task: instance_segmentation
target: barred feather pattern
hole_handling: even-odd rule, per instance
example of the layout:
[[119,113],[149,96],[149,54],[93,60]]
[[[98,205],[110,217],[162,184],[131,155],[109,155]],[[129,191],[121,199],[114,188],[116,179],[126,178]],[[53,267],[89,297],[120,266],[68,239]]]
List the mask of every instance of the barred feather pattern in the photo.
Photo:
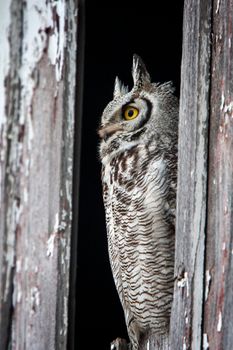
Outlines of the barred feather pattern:
[[[167,340],[174,282],[174,254],[177,159],[178,100],[173,96],[173,89],[169,83],[159,84],[150,83],[150,77],[141,59],[135,55],[133,61],[133,72],[134,86],[130,93],[117,78],[115,83],[114,98],[107,106],[103,112],[99,134],[102,140],[100,144],[100,155],[102,163],[102,180],[108,241],[109,257],[115,283],[123,308],[129,336],[133,350],[138,350],[147,338],[153,333],[159,338]],[[136,117],[131,120],[125,120],[124,113],[126,106],[137,110]]]
[[174,245],[174,219],[175,197],[174,188],[170,182],[169,168],[175,163],[162,157],[152,142],[150,145],[137,145],[113,158],[110,163],[103,167],[102,179],[103,183],[103,194],[105,206],[108,237],[109,256],[115,282],[125,313],[126,322],[131,340],[135,350],[139,345],[140,338],[151,330],[159,334],[167,333],[168,329],[173,287]]

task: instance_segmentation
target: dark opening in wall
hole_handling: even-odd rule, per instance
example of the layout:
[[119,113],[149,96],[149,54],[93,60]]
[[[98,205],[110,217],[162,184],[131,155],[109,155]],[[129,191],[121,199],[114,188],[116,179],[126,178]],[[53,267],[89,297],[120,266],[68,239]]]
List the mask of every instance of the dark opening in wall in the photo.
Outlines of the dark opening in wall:
[[132,86],[131,69],[133,52],[139,54],[143,59],[154,82],[173,81],[178,95],[179,91],[182,38],[182,21],[183,1],[151,1],[137,2],[132,0],[124,1],[94,1],[86,1],[85,8],[86,15],[85,32],[84,102],[83,107],[81,160],[79,207],[77,270],[77,300],[75,334],[75,349],[86,350],[97,349],[106,350],[110,348],[110,342],[117,337],[127,337],[123,313],[113,281],[108,258],[106,233],[100,174],[101,167],[98,157],[98,138],[96,132],[103,109],[112,98],[114,81],[116,74],[127,85]]

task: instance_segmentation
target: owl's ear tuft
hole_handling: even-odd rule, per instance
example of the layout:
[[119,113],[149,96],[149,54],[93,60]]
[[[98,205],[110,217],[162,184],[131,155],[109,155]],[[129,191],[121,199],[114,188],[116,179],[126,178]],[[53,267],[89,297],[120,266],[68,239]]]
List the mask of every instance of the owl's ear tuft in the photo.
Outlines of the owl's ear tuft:
[[133,60],[132,73],[134,84],[134,88],[139,88],[144,86],[149,83],[150,83],[150,77],[149,73],[148,73],[145,65],[141,58],[136,54],[133,55]]
[[128,87],[123,84],[119,79],[116,75],[116,77],[114,87],[114,91],[113,96],[114,100],[116,98],[118,98],[126,94],[127,92],[128,94]]

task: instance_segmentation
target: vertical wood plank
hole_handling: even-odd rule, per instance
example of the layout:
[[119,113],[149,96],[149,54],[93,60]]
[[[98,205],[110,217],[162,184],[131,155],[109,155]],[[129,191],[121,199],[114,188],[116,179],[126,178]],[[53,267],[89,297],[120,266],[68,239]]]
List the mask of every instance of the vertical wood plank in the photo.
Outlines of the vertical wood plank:
[[10,337],[13,284],[13,276],[15,265],[15,238],[17,230],[17,221],[19,212],[18,175],[19,169],[18,158],[19,149],[17,149],[18,137],[20,140],[20,132],[18,124],[18,114],[20,94],[20,82],[19,78],[21,41],[20,37],[22,33],[22,6],[21,2],[8,0],[0,2],[1,23],[0,28],[1,53],[0,58],[0,349],[6,350]]
[[178,181],[177,202],[176,247],[174,300],[172,309],[171,324],[171,349],[201,349],[202,337],[202,309],[204,288],[203,284],[205,237],[206,215],[207,169],[208,110],[209,106],[209,80],[210,58],[211,10],[211,1],[186,0],[184,4],[183,35],[183,45],[181,79],[180,115],[179,128]]
[[204,336],[206,344],[210,349],[227,350],[232,349],[233,339],[233,316],[232,312],[233,308],[233,263],[233,42],[232,38],[233,34],[233,0],[222,0],[220,1],[214,1],[213,16],[212,77],[211,85],[210,128],[209,167],[208,200],[208,216],[207,239],[206,266],[206,288],[204,328]]
[[[70,239],[72,212],[72,184],[74,117],[76,70],[77,3],[73,0],[44,1],[28,0],[27,2],[12,0],[9,4],[10,33],[9,38],[9,70],[4,79],[5,101],[6,121],[1,130],[2,151],[5,156],[1,166],[1,216],[6,218],[1,225],[0,237],[1,267],[0,274],[1,286],[1,311],[5,310],[0,322],[1,337],[0,348],[5,350],[9,345],[14,349],[65,349],[67,340],[69,281],[70,251]],[[8,319],[7,326],[4,325],[6,315]]]
[[[69,294],[69,303],[68,312],[69,316],[68,329],[67,349],[72,350],[77,350],[77,317],[81,316],[77,313],[77,272],[78,242],[79,210],[80,200],[79,196],[80,188],[80,177],[81,155],[82,118],[83,112],[83,102],[84,80],[84,70],[85,48],[85,0],[78,0],[78,4],[77,45],[78,50],[76,56],[70,62],[71,67],[75,67],[75,59],[77,60],[76,81],[77,86],[76,91],[76,96],[75,107],[76,115],[74,129],[74,133],[75,135],[74,140],[73,163],[73,171],[74,175],[73,180],[73,192],[72,209],[74,214],[72,217],[71,245],[70,258],[70,271]],[[71,86],[72,91],[74,91]]]

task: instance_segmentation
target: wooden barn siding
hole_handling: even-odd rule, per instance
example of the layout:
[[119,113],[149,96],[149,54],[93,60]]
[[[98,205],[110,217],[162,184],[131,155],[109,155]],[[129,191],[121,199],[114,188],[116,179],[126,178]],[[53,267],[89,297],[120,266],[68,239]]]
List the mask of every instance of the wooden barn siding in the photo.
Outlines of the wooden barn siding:
[[213,6],[212,51],[210,117],[209,151],[208,204],[207,231],[206,254],[206,275],[208,280],[206,283],[206,299],[204,305],[204,333],[209,345],[209,349],[224,350],[231,350],[233,347],[233,316],[233,0],[222,0],[220,1],[215,1]]
[[75,0],[42,1],[30,0],[26,1],[9,0],[1,2],[1,12],[5,14],[1,34],[2,49],[7,49],[0,63],[1,76],[1,115],[0,132],[1,154],[0,162],[1,172],[0,184],[1,198],[0,227],[0,349],[65,349],[67,340],[71,222],[72,218],[72,180],[73,158],[74,112],[76,72],[77,16],[77,4]]
[[176,250],[176,279],[174,293],[174,299],[171,322],[171,349],[198,349],[225,350],[232,349],[233,339],[233,248],[233,105],[233,44],[232,40],[233,14],[233,0],[200,1],[186,0],[184,10],[183,41],[183,50],[181,80],[179,159],[179,167]]

